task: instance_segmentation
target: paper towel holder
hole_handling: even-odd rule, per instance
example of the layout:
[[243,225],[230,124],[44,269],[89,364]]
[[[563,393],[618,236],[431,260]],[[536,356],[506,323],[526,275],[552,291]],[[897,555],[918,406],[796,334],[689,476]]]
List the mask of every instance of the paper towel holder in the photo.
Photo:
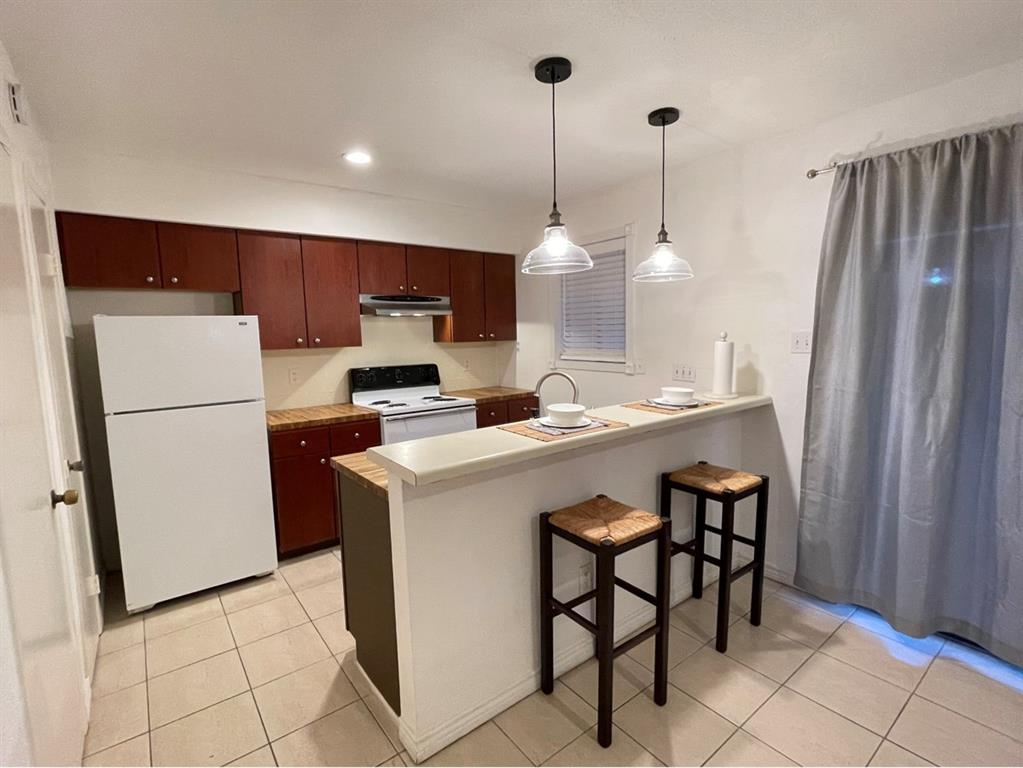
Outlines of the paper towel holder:
[[714,344],[714,363],[712,392],[706,396],[712,399],[721,400],[734,399],[738,397],[734,387],[734,342],[728,340],[728,332],[722,331]]

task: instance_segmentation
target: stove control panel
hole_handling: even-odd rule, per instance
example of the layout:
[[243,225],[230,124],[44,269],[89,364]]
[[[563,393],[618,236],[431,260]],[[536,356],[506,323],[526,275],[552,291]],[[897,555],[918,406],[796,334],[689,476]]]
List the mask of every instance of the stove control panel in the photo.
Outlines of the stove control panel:
[[352,393],[394,389],[405,387],[419,387],[433,385],[439,386],[440,382],[439,370],[437,364],[413,364],[409,365],[368,367],[350,369],[349,374]]

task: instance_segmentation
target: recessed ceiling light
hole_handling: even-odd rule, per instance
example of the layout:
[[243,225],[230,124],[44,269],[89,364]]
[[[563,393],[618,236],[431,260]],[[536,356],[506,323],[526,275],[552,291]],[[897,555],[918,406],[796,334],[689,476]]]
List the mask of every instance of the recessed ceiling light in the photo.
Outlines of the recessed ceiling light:
[[343,153],[342,157],[347,161],[354,164],[361,165],[369,164],[372,160],[372,158],[369,153],[361,150],[354,150]]

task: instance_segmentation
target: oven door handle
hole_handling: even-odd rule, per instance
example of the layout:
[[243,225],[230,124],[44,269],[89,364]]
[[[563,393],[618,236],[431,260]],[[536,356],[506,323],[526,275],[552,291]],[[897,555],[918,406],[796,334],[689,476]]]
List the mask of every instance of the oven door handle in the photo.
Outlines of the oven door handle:
[[441,409],[419,413],[407,414],[397,414],[386,416],[381,415],[381,420],[389,422],[404,420],[408,420],[428,417],[475,412],[475,406],[466,406],[464,407]]

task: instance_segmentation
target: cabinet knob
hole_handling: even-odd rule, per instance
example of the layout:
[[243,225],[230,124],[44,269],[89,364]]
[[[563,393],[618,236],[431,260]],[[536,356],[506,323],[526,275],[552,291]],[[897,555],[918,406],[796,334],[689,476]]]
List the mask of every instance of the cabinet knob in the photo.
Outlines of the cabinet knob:
[[169,281],[173,284],[178,284],[179,280],[176,276],[172,276]]
[[405,286],[403,285],[399,285],[399,289],[400,291],[404,291],[405,290]]
[[296,343],[301,345],[302,344],[304,343],[304,339],[302,337],[298,337],[296,340]]
[[353,434],[355,439],[359,439],[360,438],[360,434],[361,433],[357,432]]
[[495,411],[490,411],[489,415],[492,417],[495,417],[496,415]]
[[479,337],[481,339],[485,338],[484,334],[480,332]]
[[152,276],[147,276],[145,279],[146,283],[153,283],[156,279]]
[[413,292],[414,291],[418,291],[418,286],[414,285],[412,287]]
[[307,443],[307,441],[305,440],[301,440],[299,444],[301,448],[302,447],[306,447]]
[[315,337],[314,339],[314,343],[317,344],[321,343],[321,339],[319,337]]
[[323,465],[327,463],[327,462],[326,458],[321,458],[320,460],[320,464]]
[[494,333],[490,333],[489,336],[492,339],[496,338],[496,334]]

